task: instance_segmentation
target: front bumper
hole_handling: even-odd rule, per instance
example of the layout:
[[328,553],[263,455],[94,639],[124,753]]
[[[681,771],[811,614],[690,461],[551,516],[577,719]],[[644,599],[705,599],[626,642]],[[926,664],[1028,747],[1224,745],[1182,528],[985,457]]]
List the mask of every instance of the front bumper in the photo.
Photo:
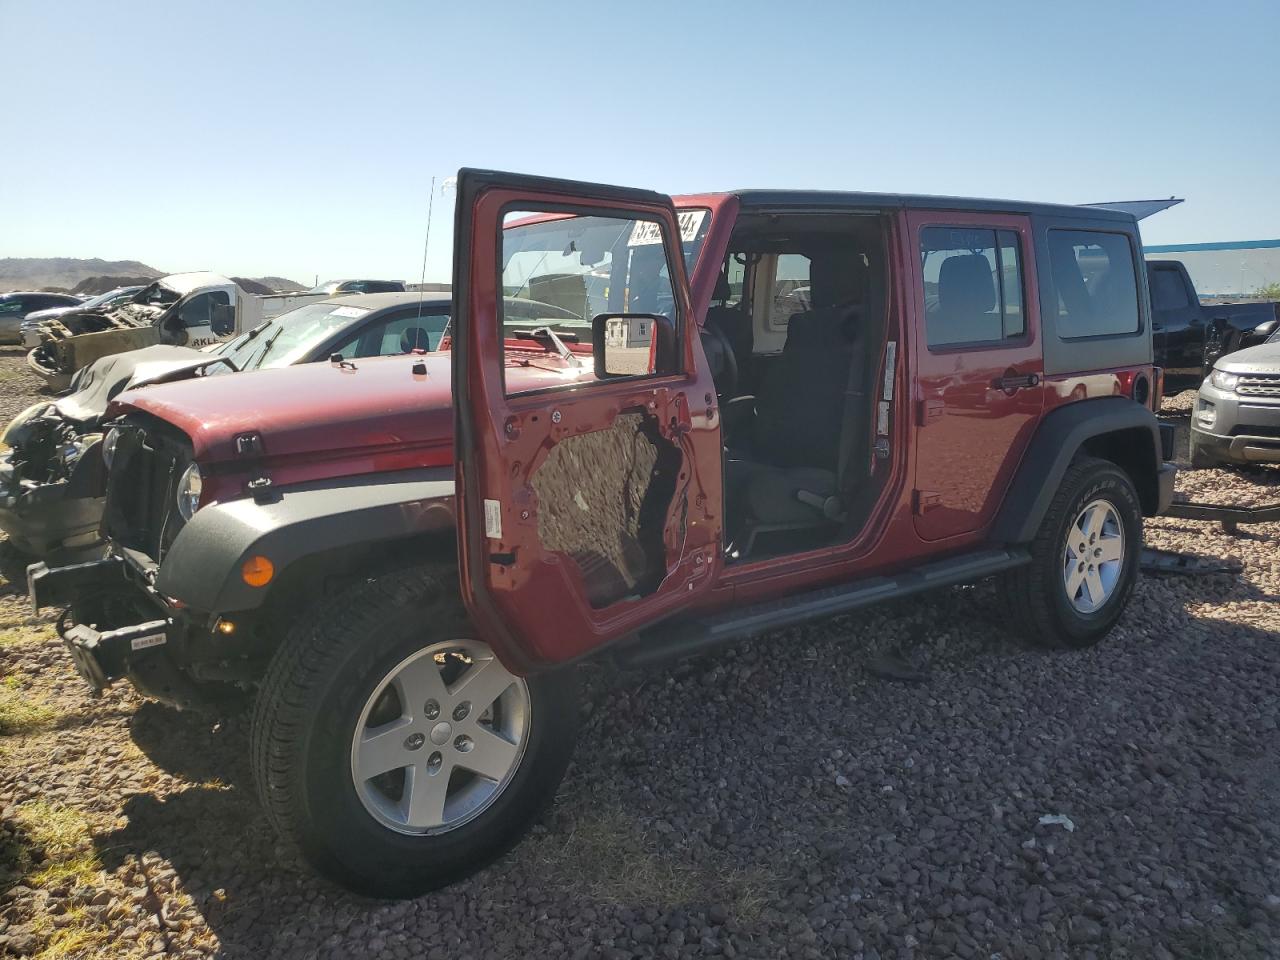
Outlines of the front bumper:
[[[156,605],[154,616],[122,627],[100,631],[91,625],[76,623],[59,630],[77,671],[95,693],[99,693],[114,681],[130,674],[131,660],[139,653],[167,645],[182,627],[169,615],[163,600],[144,587],[144,591]],[[101,559],[55,568],[43,563],[32,564],[27,570],[28,592],[34,612],[46,607],[69,607],[77,598],[139,589],[133,569],[121,556],[109,555]]]
[[[1219,389],[1207,380],[1200,388],[1192,415],[1191,429],[1193,445],[1212,454],[1215,460],[1242,465],[1257,463],[1280,463],[1280,401],[1262,397],[1243,396]],[[1211,423],[1204,416],[1211,407],[1213,414]]]

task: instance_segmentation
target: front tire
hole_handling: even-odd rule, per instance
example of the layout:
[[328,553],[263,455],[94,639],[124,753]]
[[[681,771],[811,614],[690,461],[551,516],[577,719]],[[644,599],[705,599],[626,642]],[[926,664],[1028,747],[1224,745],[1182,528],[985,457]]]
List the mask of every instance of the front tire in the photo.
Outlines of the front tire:
[[553,796],[571,756],[577,728],[576,679],[571,669],[525,679],[509,674],[485,644],[475,638],[458,595],[455,575],[445,567],[415,567],[357,584],[323,604],[288,633],[265,675],[254,712],[251,751],[259,797],[271,822],[323,875],[356,892],[376,897],[409,898],[460,879],[493,861],[518,841]]
[[1070,465],[1031,545],[1031,563],[1006,575],[1002,586],[1012,629],[1038,645],[1051,648],[1084,648],[1098,643],[1118,621],[1136,582],[1143,535],[1142,509],[1129,475],[1109,461],[1081,456]]

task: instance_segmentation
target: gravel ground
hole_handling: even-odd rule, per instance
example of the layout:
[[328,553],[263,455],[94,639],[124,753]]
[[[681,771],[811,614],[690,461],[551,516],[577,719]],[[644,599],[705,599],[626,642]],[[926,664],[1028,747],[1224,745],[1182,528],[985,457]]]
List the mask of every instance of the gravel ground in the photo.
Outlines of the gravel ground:
[[[1161,520],[1148,525],[1151,545],[1240,559],[1243,575],[1143,580],[1117,632],[1094,651],[1056,654],[1029,651],[1000,629],[993,586],[951,590],[929,600],[832,620],[669,668],[632,673],[589,667],[583,734],[561,796],[532,836],[501,863],[442,893],[395,905],[360,900],[324,885],[278,849],[251,796],[244,724],[176,713],[121,689],[92,701],[53,639],[47,622],[27,615],[18,563],[5,564],[0,614],[0,954],[273,957],[942,957],[1273,957],[1280,954],[1280,765],[1277,755],[1279,525],[1255,526],[1232,538],[1213,526]],[[1186,472],[1178,484],[1185,495],[1258,503],[1280,497],[1280,473]],[[866,670],[868,652],[903,645],[930,670],[929,682],[908,686],[874,680]],[[29,403],[16,355],[0,356],[0,416]],[[1186,397],[1171,400],[1167,416],[1179,421]]]

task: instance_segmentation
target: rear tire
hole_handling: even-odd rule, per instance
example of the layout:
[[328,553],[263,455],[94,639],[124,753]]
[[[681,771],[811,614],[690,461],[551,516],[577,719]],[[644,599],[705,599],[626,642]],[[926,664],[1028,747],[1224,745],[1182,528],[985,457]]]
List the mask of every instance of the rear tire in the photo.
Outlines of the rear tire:
[[528,678],[512,677],[474,635],[457,592],[456,575],[448,567],[422,566],[377,577],[334,596],[295,626],[274,656],[257,697],[251,739],[252,763],[260,800],[272,824],[321,873],[350,890],[375,897],[408,898],[456,881],[493,861],[518,841],[554,795],[572,753],[577,727],[576,677],[572,668]]
[[1080,456],[1069,467],[1031,545],[1031,563],[1004,575],[1002,587],[1012,629],[1037,645],[1050,648],[1084,648],[1098,643],[1119,620],[1136,581],[1143,534],[1141,504],[1129,476],[1110,461]]

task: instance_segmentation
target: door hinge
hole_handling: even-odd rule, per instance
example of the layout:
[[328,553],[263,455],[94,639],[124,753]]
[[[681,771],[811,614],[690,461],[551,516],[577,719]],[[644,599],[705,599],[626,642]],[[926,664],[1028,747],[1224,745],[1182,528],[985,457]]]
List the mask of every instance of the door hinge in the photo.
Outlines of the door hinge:
[[936,492],[916,489],[913,493],[912,501],[913,505],[913,513],[917,515],[923,515],[932,509],[941,506],[941,494]]

